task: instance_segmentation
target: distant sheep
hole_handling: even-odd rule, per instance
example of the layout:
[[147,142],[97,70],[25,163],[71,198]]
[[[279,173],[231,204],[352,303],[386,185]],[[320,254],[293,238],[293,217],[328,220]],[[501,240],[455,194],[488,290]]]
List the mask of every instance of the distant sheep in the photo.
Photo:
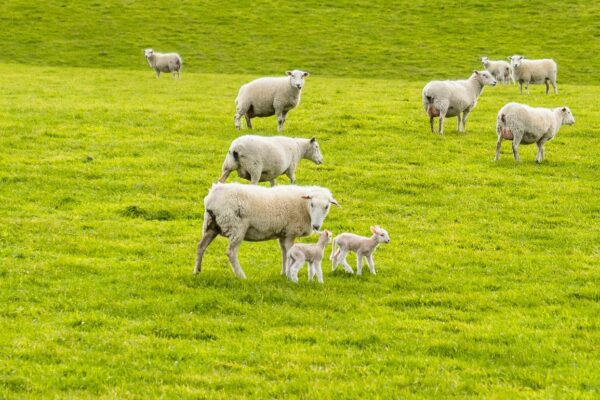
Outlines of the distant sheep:
[[204,252],[217,235],[221,235],[229,239],[227,253],[233,272],[240,278],[244,279],[245,275],[238,260],[238,252],[242,241],[262,241],[278,239],[282,254],[282,266],[281,273],[285,275],[287,253],[297,237],[310,235],[312,231],[320,229],[330,209],[331,203],[340,207],[328,189],[316,186],[299,186],[291,185],[268,188],[260,186],[232,183],[228,184],[214,184],[204,200],[205,209],[203,227],[203,236],[198,245],[196,262],[194,273],[200,272]]
[[498,137],[495,160],[499,160],[502,139],[512,140],[512,146],[515,160],[519,162],[520,160],[518,148],[520,144],[529,144],[536,143],[538,147],[538,152],[535,161],[540,164],[545,156],[544,144],[555,137],[559,129],[563,125],[573,125],[575,122],[573,115],[568,107],[560,107],[551,109],[547,108],[533,108],[525,104],[513,103],[507,103],[498,113],[496,130]]
[[230,146],[222,167],[222,174],[218,182],[224,183],[232,171],[236,170],[241,178],[249,180],[254,184],[268,180],[274,187],[276,178],[284,174],[290,178],[292,185],[296,182],[295,172],[300,159],[308,159],[320,165],[323,161],[319,145],[314,137],[310,139],[281,137],[265,137],[250,135],[245,135],[234,140]]
[[236,129],[241,130],[240,117],[245,116],[246,122],[249,129],[252,129],[251,119],[255,117],[265,117],[276,115],[277,117],[278,131],[282,131],[285,120],[288,112],[300,104],[301,92],[304,85],[304,79],[310,75],[310,73],[298,70],[286,71],[287,77],[268,78],[270,77],[256,79],[242,86],[235,101],[236,105],[236,113],[234,119]]
[[554,90],[554,94],[558,93],[556,81],[557,81],[557,65],[555,61],[551,59],[531,60],[525,58],[519,55],[514,55],[509,57],[511,67],[514,81],[519,83],[520,91],[522,95],[522,87],[524,82],[526,86],[526,93],[529,94],[528,87],[530,83],[537,84],[545,83],[546,87],[546,96],[549,92],[549,83],[552,84]]
[[182,61],[180,56],[176,53],[164,53],[154,52],[153,49],[145,49],[145,56],[149,64],[155,71],[157,75],[157,78],[159,78],[161,72],[172,72],[174,78],[176,75],[180,80],[180,73],[182,66]]
[[286,273],[289,279],[296,283],[298,282],[298,273],[304,263],[309,262],[308,275],[308,280],[311,281],[316,274],[318,283],[323,283],[322,264],[322,260],[324,256],[325,247],[331,242],[332,234],[329,230],[325,230],[319,233],[319,238],[316,244],[295,243],[290,249],[287,254],[287,268]]
[[486,70],[499,82],[506,84],[510,83],[512,76],[510,66],[508,62],[501,60],[494,61],[489,59],[488,57],[481,57],[481,61]]
[[[473,71],[473,74],[466,80],[448,81],[431,81],[424,88],[422,94],[422,101],[425,110],[430,119],[431,132],[435,134],[434,127],[434,117],[439,117],[439,133],[443,136],[443,124],[444,118],[456,116],[458,120],[457,123],[457,131],[464,132],[466,128],[466,122],[468,115],[474,108],[478,98],[481,94],[485,85],[496,86],[496,81],[488,71]],[[462,119],[462,131],[460,127]]]
[[[389,243],[390,239],[388,232],[378,226],[370,227],[372,234],[370,238],[364,237],[350,233],[343,233],[337,236],[333,240],[333,247],[330,259],[332,262],[332,271],[336,270],[338,263],[342,264],[346,272],[353,274],[352,269],[345,259],[348,252],[355,252],[357,256],[357,275],[362,275],[363,258],[366,258],[371,274],[376,274],[375,265],[372,256],[377,247],[381,243]],[[336,251],[336,245],[338,248]]]

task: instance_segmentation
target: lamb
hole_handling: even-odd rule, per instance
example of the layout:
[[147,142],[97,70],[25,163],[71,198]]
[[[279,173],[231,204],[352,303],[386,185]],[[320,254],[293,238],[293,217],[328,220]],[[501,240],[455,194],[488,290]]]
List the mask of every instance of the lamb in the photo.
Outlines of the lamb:
[[296,283],[298,282],[298,273],[305,262],[309,262],[308,275],[308,280],[311,281],[316,274],[319,283],[323,283],[322,265],[321,265],[324,254],[325,247],[331,242],[332,234],[329,230],[325,230],[319,233],[319,241],[315,244],[308,244],[298,243],[293,245],[287,253],[287,267],[286,274],[290,280]]
[[323,163],[323,158],[319,145],[314,137],[310,139],[279,137],[265,137],[250,135],[245,135],[234,140],[230,146],[222,167],[222,174],[218,181],[224,183],[232,171],[236,170],[241,178],[249,180],[254,184],[260,182],[269,181],[271,186],[275,186],[275,179],[285,173],[290,179],[293,185],[296,181],[295,172],[299,162],[303,158],[313,161],[318,165]]
[[234,119],[235,126],[237,130],[241,129],[240,117],[245,116],[248,129],[252,129],[251,119],[255,117],[265,117],[277,115],[278,132],[282,131],[288,112],[299,105],[301,96],[301,92],[304,85],[304,79],[310,75],[308,72],[298,70],[286,71],[287,77],[268,78],[270,77],[257,79],[242,86],[235,101],[236,105],[236,113]]
[[[422,94],[422,101],[425,110],[430,119],[431,132],[435,134],[434,127],[434,117],[439,117],[439,132],[443,137],[443,122],[445,117],[457,116],[457,131],[464,132],[466,128],[466,121],[469,114],[475,106],[479,97],[483,91],[484,85],[488,85],[495,86],[497,82],[488,71],[473,71],[473,73],[467,80],[449,81],[431,81],[424,88]],[[461,121],[461,112],[462,114],[462,131],[460,127]]]
[[522,56],[518,55],[514,55],[509,57],[511,67],[514,81],[519,83],[520,91],[520,95],[522,92],[523,82],[526,86],[526,93],[529,94],[528,88],[529,83],[538,84],[545,83],[546,87],[546,96],[549,92],[549,83],[552,84],[554,90],[554,94],[558,93],[556,81],[557,79],[557,65],[555,61],[551,59],[532,60],[526,59]]
[[259,186],[234,183],[225,184],[217,183],[210,190],[204,201],[205,209],[203,227],[203,236],[198,245],[194,274],[200,273],[204,252],[218,234],[229,239],[227,255],[233,271],[238,278],[246,279],[238,259],[238,252],[242,241],[262,241],[278,239],[282,254],[282,266],[281,273],[285,274],[287,253],[297,237],[307,236],[314,230],[320,229],[330,209],[330,204],[339,205],[328,189],[317,186],[278,186],[270,188]]
[[176,53],[164,53],[154,52],[153,49],[145,49],[145,55],[151,68],[155,69],[158,79],[161,72],[172,72],[174,79],[176,75],[179,80],[182,66],[182,60],[180,56]]
[[488,59],[490,58],[483,56],[485,57],[481,57],[481,61],[486,70],[498,81],[507,84],[510,82],[512,76],[510,66],[508,62],[502,60],[494,61]]
[[[346,256],[349,251],[355,252],[357,256],[357,275],[362,275],[363,256],[366,259],[371,273],[376,275],[375,265],[372,256],[377,247],[381,243],[389,243],[390,239],[388,232],[378,226],[370,227],[372,234],[370,238],[364,237],[350,233],[343,233],[337,236],[333,240],[333,247],[330,259],[332,262],[332,271],[336,270],[338,264],[341,262],[346,272],[353,274],[352,268],[348,264],[346,260]],[[338,248],[336,251],[336,245]]]
[[498,113],[496,129],[498,137],[496,148],[495,162],[499,159],[502,139],[512,140],[512,146],[515,159],[518,163],[520,160],[518,148],[520,143],[527,144],[537,143],[538,151],[535,161],[541,163],[545,155],[544,144],[555,137],[559,129],[563,125],[573,125],[575,121],[570,109],[565,106],[551,109],[547,108],[534,108],[524,104],[514,103],[508,103],[500,109]]

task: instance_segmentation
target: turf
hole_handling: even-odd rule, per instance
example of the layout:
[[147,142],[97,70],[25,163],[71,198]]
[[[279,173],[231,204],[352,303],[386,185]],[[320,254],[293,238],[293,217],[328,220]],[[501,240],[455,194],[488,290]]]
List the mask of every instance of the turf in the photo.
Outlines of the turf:
[[[305,268],[297,286],[281,278],[277,242],[243,243],[240,254],[247,281],[236,280],[228,265],[222,237],[209,247],[200,276],[191,275],[202,222],[202,199],[218,176],[227,145],[239,134],[233,128],[233,101],[239,85],[254,77],[261,64],[260,55],[280,49],[282,27],[270,21],[264,28],[276,36],[246,58],[226,28],[261,24],[242,7],[231,10],[181,4],[144,8],[134,2],[68,5],[62,15],[56,11],[62,3],[5,3],[0,6],[31,21],[31,28],[17,38],[14,25],[3,31],[0,71],[0,313],[0,398],[360,398],[597,398],[600,394],[600,270],[599,87],[583,72],[598,60],[570,58],[576,69],[561,68],[558,96],[544,96],[542,86],[532,86],[530,97],[520,96],[515,85],[486,88],[462,135],[455,132],[455,119],[448,120],[445,140],[431,133],[419,100],[426,73],[410,80],[410,66],[387,79],[374,79],[372,71],[394,68],[371,51],[355,60],[343,53],[353,46],[335,36],[341,32],[361,40],[363,30],[381,35],[394,17],[379,4],[360,8],[342,7],[334,24],[323,10],[308,3],[310,14],[322,17],[320,31],[306,33],[307,48],[338,55],[307,80],[301,106],[289,113],[285,135],[318,137],[326,160],[321,166],[303,160],[297,173],[298,183],[327,185],[342,205],[325,220],[327,229],[367,234],[369,225],[378,223],[388,230],[393,241],[376,252],[378,275],[351,276],[325,268],[325,284],[307,283]],[[109,33],[152,41],[144,25],[157,15],[187,15],[193,23],[183,25],[172,45],[203,40],[196,31],[230,44],[206,72],[192,60],[181,81],[156,79],[137,54],[110,45]],[[534,164],[536,146],[521,146],[521,164],[516,166],[506,142],[499,162],[494,163],[496,111],[512,99],[542,106],[570,105],[577,124],[561,129],[556,139],[547,144],[544,164]],[[464,47],[460,57],[442,65],[431,61],[428,71],[459,75],[478,66]],[[265,71],[274,71],[318,60],[317,55],[293,54],[278,60],[263,59]],[[108,66],[103,56],[79,57],[104,39],[118,62]],[[276,122],[273,118],[254,120],[256,134],[274,135]],[[584,51],[585,44],[572,45],[563,31],[556,31],[557,52],[575,46],[573,53]],[[411,3],[403,17],[416,19],[442,12],[416,9],[420,3]],[[99,8],[107,10],[105,23],[93,27],[82,21]],[[41,52],[38,40],[64,45],[62,61],[51,51]],[[597,6],[572,4],[582,17],[597,15]],[[74,26],[38,23],[38,12],[43,21],[61,15]],[[485,46],[485,35],[499,34],[500,28],[473,38],[476,46]],[[511,8],[484,6],[490,13],[502,15]],[[351,26],[358,18],[370,23],[354,31]],[[413,65],[438,55],[432,48]],[[273,13],[292,13],[292,7],[273,7]],[[551,14],[550,18],[565,19],[571,11]],[[567,4],[551,3],[549,7],[562,10]],[[383,41],[381,49],[399,49]],[[334,71],[354,71],[344,78]],[[595,30],[578,25],[572,31]],[[36,58],[24,57],[35,49]]]

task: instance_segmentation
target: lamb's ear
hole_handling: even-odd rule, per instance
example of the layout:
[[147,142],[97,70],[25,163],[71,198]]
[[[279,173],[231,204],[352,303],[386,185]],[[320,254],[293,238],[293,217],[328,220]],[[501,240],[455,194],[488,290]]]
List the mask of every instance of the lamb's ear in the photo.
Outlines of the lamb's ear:
[[286,75],[291,76],[292,76],[292,71],[286,71]]
[[370,226],[370,231],[374,234],[376,234],[376,228],[374,226]]
[[311,143],[315,143],[316,141],[316,137],[312,137],[310,140]]
[[303,73],[303,77],[307,77],[311,75],[309,74],[311,73],[305,72]]
[[312,199],[312,196],[308,195],[307,195],[300,196],[304,199],[308,199],[306,200]]
[[337,200],[336,200],[333,198],[331,198],[330,201],[330,203],[335,205],[340,208],[342,207],[338,204]]

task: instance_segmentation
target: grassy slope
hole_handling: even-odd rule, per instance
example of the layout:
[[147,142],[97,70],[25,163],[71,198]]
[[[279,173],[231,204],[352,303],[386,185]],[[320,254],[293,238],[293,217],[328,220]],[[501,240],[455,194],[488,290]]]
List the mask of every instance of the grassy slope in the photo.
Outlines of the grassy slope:
[[[535,147],[522,147],[522,165],[515,166],[507,145],[500,162],[493,164],[495,112],[508,100],[519,99],[515,87],[486,88],[465,135],[453,133],[454,120],[448,121],[446,141],[429,134],[419,99],[422,81],[326,78],[317,73],[308,81],[302,106],[290,114],[286,134],[294,137],[318,134],[327,162],[318,167],[304,161],[297,175],[300,182],[328,185],[344,207],[331,212],[326,225],[335,232],[350,230],[364,233],[376,221],[389,229],[393,242],[376,253],[379,276],[349,277],[327,271],[325,285],[290,284],[279,277],[278,246],[273,242],[243,244],[240,257],[249,281],[234,280],[224,254],[225,242],[222,238],[209,247],[202,276],[190,275],[201,223],[203,195],[218,175],[225,147],[237,134],[232,127],[232,100],[240,84],[252,75],[185,74],[182,82],[154,78],[135,52],[150,44],[144,26],[150,19],[147,8],[125,15],[111,2],[103,24],[90,28],[87,7],[76,11],[69,5],[66,25],[39,24],[58,15],[50,4],[38,21],[39,5],[25,9],[14,1],[0,6],[26,15],[29,29],[18,35],[19,20],[3,29],[1,60],[52,65],[62,62],[40,44],[47,41],[83,66],[103,65],[108,58],[144,69],[136,71],[0,65],[0,298],[0,392],[0,396],[210,397],[257,396],[343,397],[374,396],[583,397],[599,395],[599,257],[599,86],[560,85],[560,97],[544,97],[536,86],[526,101],[541,105],[569,104],[578,124],[564,128],[546,148],[547,162],[534,165]],[[338,70],[382,76],[402,64],[393,78],[408,76],[419,67],[421,80],[434,73],[457,75],[474,67],[464,52],[440,66],[429,61],[448,49],[434,46],[403,61],[381,57],[384,51],[411,51],[409,45],[354,46],[334,36],[360,32],[350,23],[360,17],[370,22],[362,30],[384,37],[393,19],[376,6],[337,13],[336,32],[325,23],[327,13],[313,11],[324,20],[306,19],[322,30],[307,30],[299,47],[331,56],[318,70],[332,75]],[[242,6],[237,19],[227,10],[203,10],[207,24],[184,24],[173,47],[196,49],[198,34],[183,29],[205,30],[218,57],[187,58],[191,70],[242,72],[277,71],[298,64],[312,66],[320,58],[291,52],[278,60],[264,57],[283,46],[283,28],[274,23],[245,18]],[[265,32],[282,33],[250,55],[224,31],[232,20],[244,24],[266,24]],[[592,81],[585,71],[598,61],[569,58],[587,45],[573,46],[562,30],[555,35],[565,61],[576,67],[560,69],[579,83]],[[257,133],[274,134],[274,119],[256,120]],[[411,17],[436,14],[436,9],[410,12]],[[117,50],[107,58],[97,56],[102,47]],[[177,13],[177,5],[164,5],[162,14]],[[580,13],[582,20],[598,11],[589,7]],[[580,25],[571,29],[580,33],[598,28]],[[366,35],[355,35],[350,43],[360,43]],[[485,49],[482,31],[475,44]],[[567,18],[566,13],[552,13],[549,18]]]

